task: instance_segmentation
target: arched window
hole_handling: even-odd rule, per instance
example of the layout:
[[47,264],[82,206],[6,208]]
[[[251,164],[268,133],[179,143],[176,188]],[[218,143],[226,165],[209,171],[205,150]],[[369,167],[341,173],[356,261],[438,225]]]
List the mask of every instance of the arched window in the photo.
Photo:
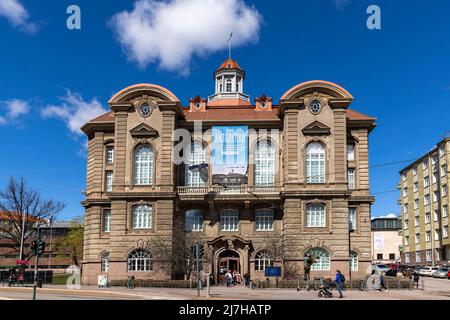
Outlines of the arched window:
[[270,186],[275,184],[275,151],[270,141],[260,141],[257,145],[255,150],[254,157],[254,186]]
[[134,162],[135,160],[134,167],[134,183],[137,185],[151,185],[153,182],[153,169],[154,157],[153,148],[149,145],[142,145],[136,149],[135,153]]
[[106,253],[102,255],[101,260],[101,272],[108,272],[109,270],[109,255],[110,254]]
[[135,272],[144,271],[148,271],[153,269],[153,261],[151,253],[145,250],[141,249],[138,249],[131,252],[128,257],[128,271]]
[[326,209],[324,204],[308,204],[306,207],[306,227],[326,227]]
[[356,252],[352,251],[350,253],[350,259],[351,271],[358,271],[359,262],[358,258],[358,254]]
[[201,210],[196,209],[186,210],[185,223],[185,230],[188,231],[203,231],[203,214]]
[[274,258],[272,254],[268,251],[267,250],[263,250],[263,251],[258,252],[255,257],[255,270],[258,271],[265,271],[265,268],[273,265]]
[[323,145],[319,143],[314,142],[309,144],[306,149],[306,171],[307,183],[325,183],[325,151]]
[[[191,187],[204,186],[207,178],[207,172],[208,168],[206,164],[205,150],[202,143],[196,142],[191,145],[191,150],[188,163],[185,166],[185,185]],[[201,171],[206,171],[206,175]]]
[[311,270],[324,271],[330,270],[330,258],[329,253],[325,250],[321,248],[311,248],[306,252],[304,257],[305,259],[310,255],[314,258],[315,262],[313,264],[311,268]]
[[139,205],[133,207],[132,218],[132,225],[134,229],[150,229],[152,226],[152,206],[148,205]]

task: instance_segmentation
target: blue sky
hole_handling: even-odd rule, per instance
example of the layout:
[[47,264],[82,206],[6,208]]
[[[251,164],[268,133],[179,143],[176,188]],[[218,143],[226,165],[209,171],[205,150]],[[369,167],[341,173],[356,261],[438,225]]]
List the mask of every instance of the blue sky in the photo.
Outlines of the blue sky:
[[[226,34],[233,25],[235,43],[232,55],[247,72],[245,91],[253,97],[265,93],[277,102],[284,92],[294,85],[307,80],[322,79],[338,83],[351,92],[355,99],[351,107],[378,118],[378,126],[370,137],[370,162],[375,165],[414,159],[428,151],[449,131],[450,101],[450,19],[450,1],[390,1],[338,0],[295,1],[245,1],[244,17],[233,13],[222,15],[224,26],[220,31],[201,24],[212,23],[201,10],[182,10],[183,18],[170,11],[175,1],[166,2],[165,8],[146,12],[160,24],[138,36],[127,34],[134,18],[132,1],[100,1],[0,0],[0,130],[2,155],[0,159],[0,187],[3,188],[9,176],[25,177],[33,188],[40,190],[45,197],[63,201],[68,205],[60,217],[66,219],[83,213],[81,192],[85,186],[86,161],[83,136],[78,131],[79,123],[106,108],[108,99],[117,91],[130,84],[148,82],[165,86],[177,95],[185,106],[194,95],[208,96],[213,90],[212,73],[227,56]],[[371,215],[378,216],[400,211],[395,201],[400,193],[393,192],[398,181],[398,171],[409,162],[398,163],[371,169],[371,187],[376,199]],[[68,30],[66,26],[66,8],[75,3],[81,8],[81,30]],[[381,7],[381,30],[370,30],[366,28],[367,6],[375,3]],[[175,18],[169,22],[158,19],[165,15]],[[121,18],[120,22],[111,18],[122,12]],[[157,40],[169,40],[161,46]],[[226,0],[231,3],[238,3],[242,0]]]

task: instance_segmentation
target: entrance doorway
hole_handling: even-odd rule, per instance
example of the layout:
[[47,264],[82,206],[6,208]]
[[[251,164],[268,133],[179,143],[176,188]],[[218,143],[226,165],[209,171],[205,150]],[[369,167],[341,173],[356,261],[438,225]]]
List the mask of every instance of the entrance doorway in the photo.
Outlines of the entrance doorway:
[[217,270],[218,278],[218,283],[224,283],[225,275],[226,274],[228,270],[235,271],[240,273],[241,271],[240,260],[239,254],[236,252],[231,250],[227,250],[219,254],[218,259],[218,272]]

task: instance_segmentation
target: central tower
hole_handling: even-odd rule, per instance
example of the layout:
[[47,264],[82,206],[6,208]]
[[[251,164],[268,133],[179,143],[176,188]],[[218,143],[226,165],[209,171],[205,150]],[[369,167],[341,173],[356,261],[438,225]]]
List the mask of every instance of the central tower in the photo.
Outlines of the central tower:
[[215,86],[215,94],[208,97],[208,106],[250,106],[250,96],[243,93],[243,87],[245,76],[245,71],[241,69],[237,62],[230,58],[221,64],[221,66],[214,72]]

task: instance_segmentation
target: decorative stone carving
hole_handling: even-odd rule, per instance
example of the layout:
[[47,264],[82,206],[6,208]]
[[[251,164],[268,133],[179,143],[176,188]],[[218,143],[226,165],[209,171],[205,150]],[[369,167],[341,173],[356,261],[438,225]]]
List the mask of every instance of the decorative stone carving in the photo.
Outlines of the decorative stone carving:
[[139,113],[141,117],[146,118],[150,116],[152,114],[153,110],[157,108],[157,106],[156,99],[147,95],[143,95],[134,99],[132,102],[133,106],[135,107],[137,112]]
[[157,130],[148,125],[144,123],[141,123],[136,127],[131,130],[130,131],[131,136],[136,139],[145,138],[155,138],[159,136],[159,134]]

